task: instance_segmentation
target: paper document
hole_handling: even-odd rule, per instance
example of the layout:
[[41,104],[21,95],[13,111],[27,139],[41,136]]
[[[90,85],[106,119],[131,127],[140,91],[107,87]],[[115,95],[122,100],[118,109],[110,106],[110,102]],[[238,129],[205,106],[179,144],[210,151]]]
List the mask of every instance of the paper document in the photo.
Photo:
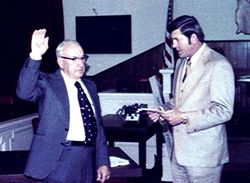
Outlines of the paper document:
[[110,156],[109,159],[110,159],[111,167],[115,167],[120,166],[129,165],[129,160],[113,156]]

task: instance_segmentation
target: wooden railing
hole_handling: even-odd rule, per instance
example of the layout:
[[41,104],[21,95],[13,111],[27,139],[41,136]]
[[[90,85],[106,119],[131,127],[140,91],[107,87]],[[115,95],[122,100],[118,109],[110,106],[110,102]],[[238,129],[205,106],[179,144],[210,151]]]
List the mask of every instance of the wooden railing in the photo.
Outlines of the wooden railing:
[[0,127],[0,151],[4,151],[21,150],[28,150],[30,146],[33,135],[33,129],[32,122],[31,122],[33,118],[37,117],[37,114],[32,114],[30,115],[25,116],[18,118],[12,119],[7,121],[1,122]]

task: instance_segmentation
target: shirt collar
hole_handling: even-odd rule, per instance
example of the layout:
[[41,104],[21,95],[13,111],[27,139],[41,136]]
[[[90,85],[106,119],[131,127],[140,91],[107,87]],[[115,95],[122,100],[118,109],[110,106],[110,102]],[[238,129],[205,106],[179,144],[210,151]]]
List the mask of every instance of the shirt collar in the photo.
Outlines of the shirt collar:
[[191,61],[192,63],[191,67],[194,67],[192,66],[196,63],[202,52],[205,48],[206,47],[206,43],[203,43],[202,45],[195,54],[191,57]]
[[[76,80],[69,77],[70,76],[67,76],[63,70],[60,70],[61,73],[65,82],[68,84],[73,84],[74,85],[76,81]],[[80,82],[81,82],[81,81],[79,78],[77,81]]]

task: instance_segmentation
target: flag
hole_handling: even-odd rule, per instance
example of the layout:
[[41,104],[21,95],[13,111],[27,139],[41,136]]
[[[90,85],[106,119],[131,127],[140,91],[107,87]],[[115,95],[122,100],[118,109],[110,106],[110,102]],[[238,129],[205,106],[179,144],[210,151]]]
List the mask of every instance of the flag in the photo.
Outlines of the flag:
[[172,21],[173,17],[173,0],[169,0],[167,15],[166,27],[165,32],[165,44],[163,52],[164,58],[165,63],[167,67],[172,69],[174,66],[174,56],[172,47],[170,38],[169,37],[170,35],[168,31],[167,32],[167,27],[168,23],[170,23]]

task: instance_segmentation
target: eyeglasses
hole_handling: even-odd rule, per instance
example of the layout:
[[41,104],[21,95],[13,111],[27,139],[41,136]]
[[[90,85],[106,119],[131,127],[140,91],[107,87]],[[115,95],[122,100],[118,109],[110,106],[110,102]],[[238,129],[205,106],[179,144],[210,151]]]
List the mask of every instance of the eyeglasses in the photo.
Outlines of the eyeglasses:
[[89,57],[88,55],[84,55],[83,57],[74,57],[72,58],[64,56],[58,56],[64,59],[72,60],[74,62],[78,61],[76,60],[80,60],[86,62],[87,62],[87,61]]

